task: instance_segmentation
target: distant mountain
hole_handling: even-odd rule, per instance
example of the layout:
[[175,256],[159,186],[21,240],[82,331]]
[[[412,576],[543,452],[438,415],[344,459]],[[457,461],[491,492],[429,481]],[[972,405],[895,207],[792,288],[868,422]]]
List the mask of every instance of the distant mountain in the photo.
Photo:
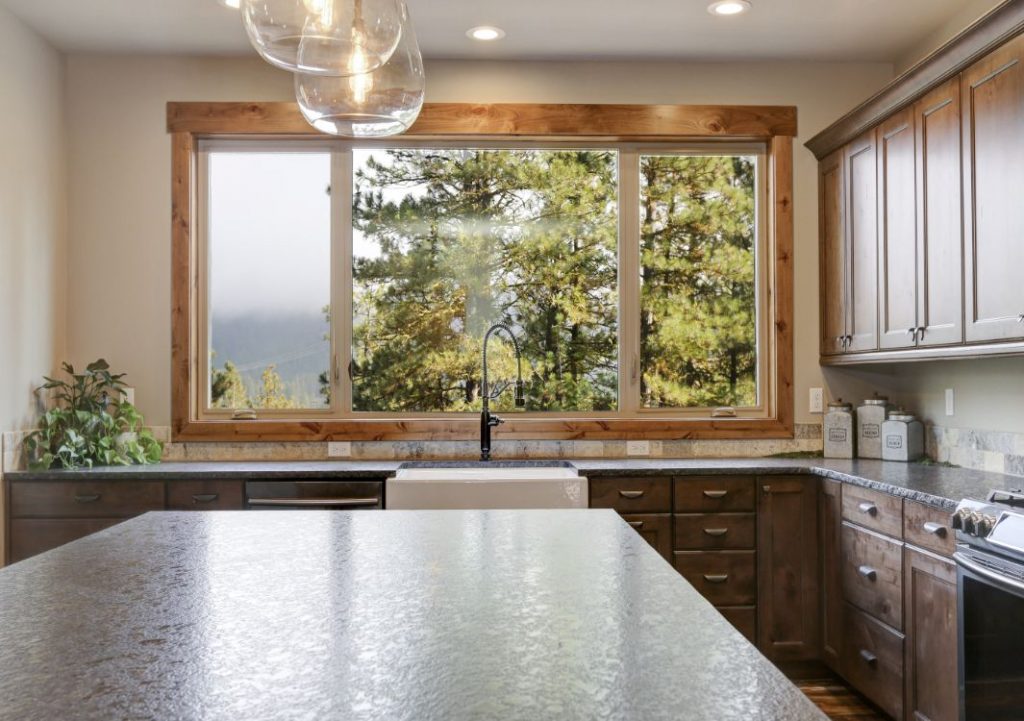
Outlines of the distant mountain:
[[289,396],[307,407],[321,407],[324,400],[319,391],[319,375],[330,369],[330,343],[325,337],[331,330],[322,312],[307,314],[255,314],[228,317],[213,315],[210,347],[214,353],[210,366],[220,368],[229,360],[237,366],[250,396],[257,395],[261,385],[261,376],[266,366],[275,365]]

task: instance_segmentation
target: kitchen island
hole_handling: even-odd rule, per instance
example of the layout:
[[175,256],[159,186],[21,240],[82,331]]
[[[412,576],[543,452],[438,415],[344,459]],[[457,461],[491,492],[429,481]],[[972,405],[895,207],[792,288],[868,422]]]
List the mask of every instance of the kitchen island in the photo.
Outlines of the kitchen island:
[[824,716],[613,511],[603,510],[554,511],[395,511],[386,513],[266,512],[149,513],[0,571],[0,719],[409,719],[555,719],[822,720]]

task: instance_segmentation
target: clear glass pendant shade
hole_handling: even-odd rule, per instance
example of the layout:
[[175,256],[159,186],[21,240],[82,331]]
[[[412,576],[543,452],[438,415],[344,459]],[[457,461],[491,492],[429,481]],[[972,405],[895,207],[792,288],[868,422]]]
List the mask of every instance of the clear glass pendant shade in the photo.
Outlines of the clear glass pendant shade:
[[243,23],[252,45],[268,63],[290,71],[321,75],[345,76],[377,70],[389,60],[401,40],[402,24],[401,0],[242,0]]
[[408,129],[418,117],[423,104],[425,92],[425,78],[422,58],[406,5],[402,3],[402,39],[390,60],[376,71],[347,77],[336,77],[296,73],[295,78],[296,98],[305,119],[317,129],[328,134],[350,137],[378,137],[399,134]]

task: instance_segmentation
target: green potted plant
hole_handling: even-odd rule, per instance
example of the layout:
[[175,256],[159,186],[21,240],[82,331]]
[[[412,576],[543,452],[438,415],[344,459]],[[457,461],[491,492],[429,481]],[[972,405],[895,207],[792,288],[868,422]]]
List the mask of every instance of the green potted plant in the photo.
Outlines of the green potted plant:
[[30,470],[44,470],[55,468],[71,469],[99,465],[125,465],[158,463],[162,456],[163,446],[143,425],[143,419],[135,407],[125,399],[123,374],[112,374],[108,362],[101,359],[88,365],[83,373],[77,373],[72,365],[63,362],[62,368],[70,377],[69,381],[47,377],[37,393],[50,393],[55,404],[41,416],[38,427],[25,438],[25,446]]

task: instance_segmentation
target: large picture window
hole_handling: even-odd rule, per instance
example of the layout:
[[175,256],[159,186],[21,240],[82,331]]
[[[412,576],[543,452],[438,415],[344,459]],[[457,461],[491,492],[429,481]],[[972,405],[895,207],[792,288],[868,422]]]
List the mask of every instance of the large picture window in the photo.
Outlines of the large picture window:
[[[791,428],[791,400],[780,404],[780,382],[790,383],[788,314],[789,252],[779,253],[779,238],[788,239],[788,139],[640,141],[593,138],[408,137],[373,141],[227,131],[176,135],[176,217],[189,218],[175,236],[189,242],[188,279],[176,278],[176,340],[192,360],[175,391],[176,429],[236,438],[471,438],[481,406],[481,348],[487,329],[498,322],[513,330],[522,352],[527,403],[520,409],[509,392],[491,404],[511,421],[505,431],[522,438],[693,437],[787,433]],[[517,369],[512,346],[500,334],[490,348],[491,386],[513,379]],[[189,336],[181,336],[180,311],[191,308]]]

